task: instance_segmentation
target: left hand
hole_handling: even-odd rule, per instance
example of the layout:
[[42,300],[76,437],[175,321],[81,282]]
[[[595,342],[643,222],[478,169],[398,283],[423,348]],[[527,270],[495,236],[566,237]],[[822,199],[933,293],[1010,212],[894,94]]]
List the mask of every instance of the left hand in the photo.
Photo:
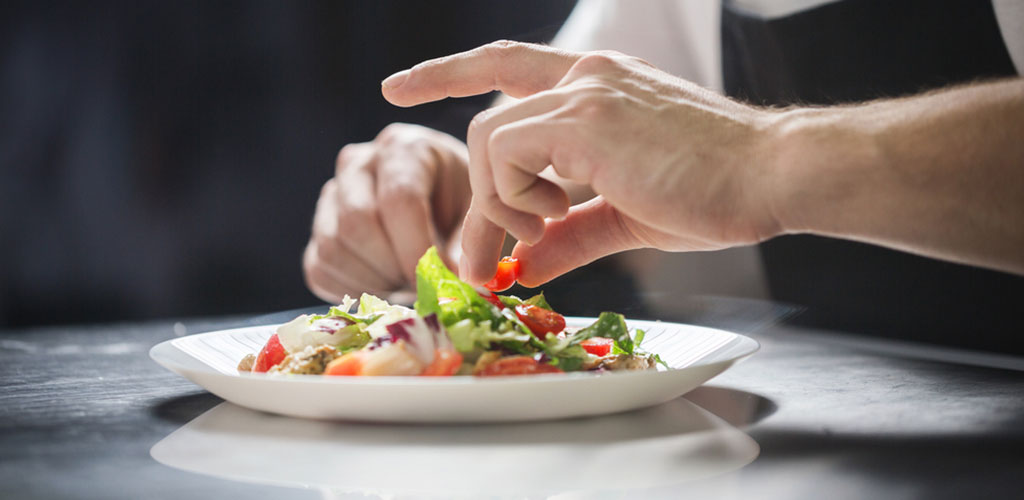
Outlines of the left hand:
[[[497,42],[463,53],[428,61],[387,78],[381,87],[386,100],[403,107],[446,98],[474,95],[499,90],[521,100],[481,112],[469,126],[468,142],[473,199],[464,224],[460,275],[472,284],[482,284],[494,275],[506,229],[520,241],[512,254],[523,263],[520,283],[534,287],[574,268],[615,252],[644,246],[674,251],[718,249],[759,242],[782,231],[774,214],[773,111],[741,104],[661,71],[639,59],[612,52],[577,53],[517,42]],[[562,188],[538,175],[551,164],[559,176],[591,187],[598,197],[572,207]]]

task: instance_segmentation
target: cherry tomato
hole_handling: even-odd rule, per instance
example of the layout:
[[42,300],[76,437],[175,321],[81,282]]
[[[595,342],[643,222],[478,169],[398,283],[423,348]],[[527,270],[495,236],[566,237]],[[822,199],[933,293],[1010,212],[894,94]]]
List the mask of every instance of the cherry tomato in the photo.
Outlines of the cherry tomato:
[[566,325],[564,317],[560,314],[534,305],[520,304],[515,307],[515,311],[520,320],[540,339],[544,339],[548,333],[557,333],[563,331]]
[[362,375],[365,358],[367,353],[364,351],[354,351],[332,360],[325,368],[324,375],[341,376],[357,376]]
[[522,375],[527,375],[549,373],[562,373],[561,369],[546,363],[541,363],[529,356],[514,356],[502,358],[484,367],[477,375],[482,377],[491,376]]
[[503,291],[511,287],[519,276],[520,266],[518,259],[506,256],[499,261],[495,276],[483,286],[488,289],[496,292]]
[[251,371],[260,373],[267,372],[269,369],[278,364],[286,357],[287,353],[280,342],[277,334],[273,334],[259,353]]
[[580,343],[584,350],[593,355],[598,356],[607,356],[611,351],[614,341],[613,339],[601,337],[594,337],[585,340]]
[[488,294],[479,293],[484,298],[489,302],[496,306],[500,309],[504,309],[506,306],[496,294],[490,291]]
[[447,350],[436,349],[433,362],[425,368],[421,375],[426,376],[452,376],[458,371],[462,363],[463,357],[459,352],[452,350]]

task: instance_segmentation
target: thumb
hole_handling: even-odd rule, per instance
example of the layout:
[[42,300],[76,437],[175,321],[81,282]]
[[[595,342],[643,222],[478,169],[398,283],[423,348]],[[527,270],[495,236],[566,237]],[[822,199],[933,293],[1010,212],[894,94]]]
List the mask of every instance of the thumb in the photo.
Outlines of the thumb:
[[511,255],[520,261],[519,283],[528,287],[535,287],[576,268],[608,255],[645,246],[628,228],[624,221],[624,216],[600,195],[588,201],[572,207],[564,220],[547,220],[545,232],[541,240],[533,246],[518,242]]

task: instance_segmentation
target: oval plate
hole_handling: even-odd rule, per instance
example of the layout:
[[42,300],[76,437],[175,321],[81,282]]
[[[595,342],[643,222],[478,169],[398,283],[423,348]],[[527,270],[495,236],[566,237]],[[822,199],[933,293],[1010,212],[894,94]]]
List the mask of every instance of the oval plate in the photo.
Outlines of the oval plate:
[[[629,328],[646,330],[643,349],[658,354],[672,369],[611,373],[578,373],[485,378],[467,377],[329,377],[314,375],[272,376],[237,372],[236,365],[244,355],[258,352],[278,325],[257,326],[198,334],[166,341],[151,348],[150,356],[158,363],[228,401],[252,409],[302,418],[356,420],[362,421],[439,423],[524,421],[600,415],[653,406],[678,398],[755,352],[760,347],[754,339],[726,331],[685,324],[648,321],[627,321]],[[567,318],[567,326],[583,327],[593,322],[595,318]]]

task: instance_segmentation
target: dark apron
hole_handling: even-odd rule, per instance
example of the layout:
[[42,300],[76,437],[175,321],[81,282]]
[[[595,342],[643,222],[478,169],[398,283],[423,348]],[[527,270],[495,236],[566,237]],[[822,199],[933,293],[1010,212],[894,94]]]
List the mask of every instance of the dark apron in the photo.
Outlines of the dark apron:
[[[1003,41],[990,2],[979,0],[849,0],[822,6],[770,21],[746,12],[725,0],[722,15],[723,70],[725,90],[730,96],[762,105],[831,104],[913,94],[955,83],[1017,75]],[[1024,277],[934,260],[869,245],[814,236],[800,235],[779,237],[760,245],[772,298],[807,307],[793,322],[806,326],[1003,352],[1024,353]]]

